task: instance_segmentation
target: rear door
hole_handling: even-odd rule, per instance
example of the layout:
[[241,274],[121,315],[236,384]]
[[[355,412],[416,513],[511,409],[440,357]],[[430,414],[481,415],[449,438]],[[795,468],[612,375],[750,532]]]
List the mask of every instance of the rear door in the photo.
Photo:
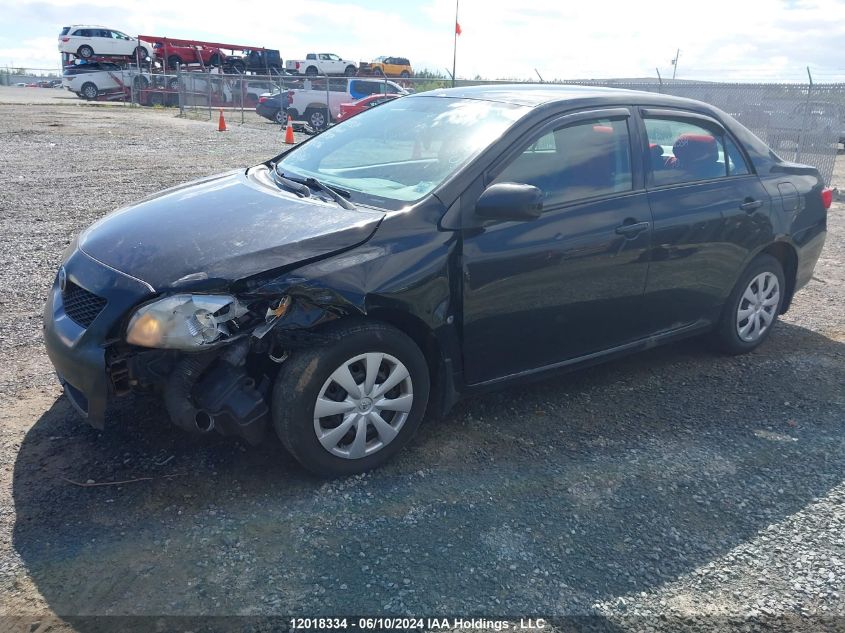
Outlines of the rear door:
[[751,250],[771,239],[770,199],[737,143],[716,120],[699,114],[663,109],[642,109],[643,128],[648,144],[644,151],[649,169],[647,185],[649,202],[654,222],[648,281],[646,287],[646,304],[655,332],[668,331],[695,324],[703,325],[718,318],[723,303],[733,286]]
[[627,107],[569,114],[539,128],[492,167],[484,183],[509,182],[532,184],[544,192],[543,216],[533,221],[503,221],[487,223],[482,229],[468,229],[463,236],[463,308],[464,360],[467,382],[475,384],[551,366],[637,340],[646,334],[648,325],[642,320],[643,293],[647,276],[651,218],[646,195],[639,172],[639,154],[631,156],[631,137],[636,138],[636,128],[629,130],[630,111]]

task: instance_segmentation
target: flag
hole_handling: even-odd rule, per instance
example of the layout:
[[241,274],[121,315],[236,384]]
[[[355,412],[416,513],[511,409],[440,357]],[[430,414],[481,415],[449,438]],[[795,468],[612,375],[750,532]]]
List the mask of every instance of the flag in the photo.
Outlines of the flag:
[[455,34],[457,35],[461,35],[462,31],[460,24],[456,21],[455,26]]

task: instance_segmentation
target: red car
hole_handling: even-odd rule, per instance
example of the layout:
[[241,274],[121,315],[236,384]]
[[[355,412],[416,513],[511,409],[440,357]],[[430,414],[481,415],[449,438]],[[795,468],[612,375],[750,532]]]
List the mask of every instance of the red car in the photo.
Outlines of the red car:
[[184,44],[176,44],[168,40],[154,42],[153,46],[155,57],[165,62],[168,69],[176,69],[178,65],[183,65],[195,63],[199,63],[201,58],[203,65],[213,65],[218,66],[222,64],[223,57],[218,49],[208,46],[199,45],[197,46],[191,46]]
[[345,120],[365,110],[402,96],[397,94],[374,94],[353,102],[340,104],[340,111],[336,121]]

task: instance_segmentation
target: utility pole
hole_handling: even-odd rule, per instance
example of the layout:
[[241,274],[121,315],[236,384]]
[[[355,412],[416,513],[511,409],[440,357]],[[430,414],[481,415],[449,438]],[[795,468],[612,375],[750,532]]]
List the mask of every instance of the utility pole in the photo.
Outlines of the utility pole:
[[673,72],[672,79],[675,80],[680,52],[680,51],[679,47],[676,51],[676,55],[674,59],[672,61],[673,68]]
[[457,27],[459,23],[458,20],[458,16],[459,0],[456,0],[456,6],[455,23],[453,28],[454,32],[453,55],[452,80],[452,87],[455,88],[456,64],[456,51],[458,32]]

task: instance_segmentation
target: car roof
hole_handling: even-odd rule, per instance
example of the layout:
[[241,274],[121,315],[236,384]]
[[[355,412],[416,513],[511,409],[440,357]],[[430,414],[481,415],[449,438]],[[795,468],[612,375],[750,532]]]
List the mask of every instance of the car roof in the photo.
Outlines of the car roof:
[[483,85],[433,90],[410,95],[415,98],[437,96],[493,101],[515,105],[534,107],[552,103],[560,103],[568,101],[577,101],[581,102],[594,100],[600,103],[625,105],[634,103],[641,104],[686,107],[690,106],[711,108],[699,101],[657,93],[616,88],[579,85],[521,84],[500,84],[498,85]]

